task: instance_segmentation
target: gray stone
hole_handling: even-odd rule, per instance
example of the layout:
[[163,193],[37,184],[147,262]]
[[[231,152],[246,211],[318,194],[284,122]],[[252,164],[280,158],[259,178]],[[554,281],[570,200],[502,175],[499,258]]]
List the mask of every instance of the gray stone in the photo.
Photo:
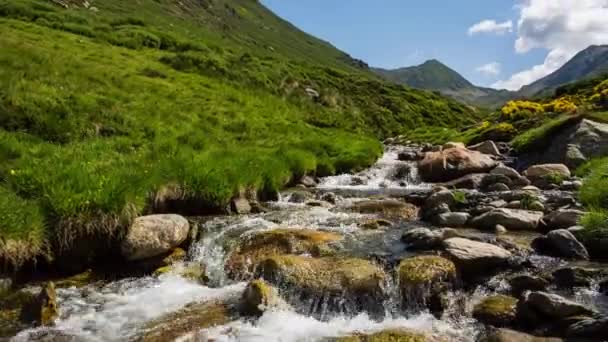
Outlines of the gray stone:
[[559,338],[551,337],[539,337],[531,335],[521,332],[509,329],[503,328],[498,329],[494,329],[490,330],[486,337],[481,341],[488,342],[563,342],[563,339]]
[[414,151],[403,151],[398,154],[398,160],[403,161],[416,161],[422,159],[424,156],[421,154]]
[[462,212],[449,212],[438,215],[437,224],[441,226],[452,227],[464,227],[472,215]]
[[231,199],[231,210],[235,213],[240,215],[244,214],[248,214],[251,212],[252,208],[249,201],[246,198],[240,197],[236,198]]
[[413,250],[427,250],[434,249],[440,247],[443,239],[442,232],[438,231],[432,231],[427,228],[415,228],[405,232],[400,240],[408,245],[408,249]]
[[589,287],[592,285],[593,281],[608,276],[608,270],[603,269],[599,269],[579,267],[563,267],[553,272],[552,275],[554,280],[554,284],[561,288],[566,288],[570,289],[574,287]]
[[580,150],[578,145],[574,144],[568,144],[566,150],[565,160],[565,164],[575,168],[587,162],[587,158],[585,156]]
[[507,184],[503,183],[495,183],[497,184],[493,184],[487,187],[487,190],[493,192],[500,192],[509,191],[510,189],[510,188]]
[[504,165],[499,165],[490,172],[490,174],[501,175],[503,175],[508,177],[512,179],[517,179],[522,177],[519,172],[512,168]]
[[546,279],[539,277],[526,274],[521,274],[523,275],[518,275],[511,278],[508,280],[512,292],[515,296],[519,296],[527,291],[545,291],[549,284],[549,283]]
[[582,338],[586,338],[599,341],[604,341],[608,339],[608,317],[604,317],[599,319],[589,318],[573,324],[569,326],[566,332],[566,337]]
[[450,189],[456,188],[457,189],[477,189],[482,187],[482,183],[487,174],[477,173],[469,174],[443,184]]
[[583,185],[583,182],[578,180],[573,180],[575,181],[565,181],[561,184],[560,189],[560,190],[565,191],[577,191],[581,189]]
[[528,210],[537,211],[543,212],[545,209],[545,207],[542,202],[541,202],[537,200],[536,201],[532,201],[528,206],[527,208]]
[[550,232],[546,235],[547,245],[551,250],[551,255],[570,259],[587,260],[589,259],[589,254],[583,245],[578,241],[574,235],[567,230],[563,229],[559,229]]
[[548,229],[565,229],[569,228],[578,224],[579,220],[585,213],[582,211],[574,209],[561,209],[552,212],[545,216],[543,219]]
[[477,151],[485,154],[497,156],[501,155],[501,154],[498,148],[494,142],[490,140],[474,145],[467,147],[471,150]]
[[496,208],[500,208],[506,206],[507,204],[507,202],[503,200],[498,200],[490,202],[489,201],[488,206],[490,206]]
[[531,292],[524,301],[536,311],[550,318],[564,318],[581,315],[590,315],[594,314],[594,311],[582,305],[564,298],[558,295],[539,291],[535,292]]
[[503,226],[509,230],[536,230],[543,216],[542,212],[523,210],[502,208],[498,208],[473,219],[472,221],[472,225],[482,229],[492,230],[498,224]]
[[168,252],[177,247],[188,238],[189,230],[189,223],[184,217],[177,215],[152,215],[140,217],[135,219],[121,245],[121,250],[123,255],[126,259],[131,261],[144,259],[161,255]]
[[571,175],[569,168],[563,164],[538,164],[540,165],[535,165],[528,168],[524,173],[526,177],[535,179],[544,178],[553,175],[557,175],[568,179]]
[[507,233],[508,231],[504,226],[500,225],[496,225],[495,230],[495,234],[498,235],[502,235]]
[[465,148],[450,148],[441,151],[426,153],[424,159],[419,162],[419,168],[420,174],[423,180],[429,182],[444,182],[459,178],[468,174],[477,173],[483,173],[491,170],[498,164],[491,156],[480,153],[476,151],[472,151]]
[[337,200],[337,198],[335,194],[330,192],[322,195],[320,199],[323,201],[333,204],[336,204]]
[[484,274],[492,272],[494,269],[508,265],[509,259],[513,254],[503,248],[490,244],[457,237],[444,240],[443,245],[446,252],[450,257],[459,267],[463,273],[470,275]]
[[308,200],[312,198],[312,194],[310,192],[303,190],[297,190],[299,191],[295,191],[290,194],[289,195],[289,202],[292,203],[304,203]]
[[429,196],[425,202],[425,208],[433,208],[438,206],[442,204],[446,204],[450,208],[455,202],[454,196],[451,191],[447,190],[442,190],[435,192]]
[[312,188],[317,186],[317,183],[313,177],[309,176],[305,176],[300,180],[300,184],[301,184],[308,188]]

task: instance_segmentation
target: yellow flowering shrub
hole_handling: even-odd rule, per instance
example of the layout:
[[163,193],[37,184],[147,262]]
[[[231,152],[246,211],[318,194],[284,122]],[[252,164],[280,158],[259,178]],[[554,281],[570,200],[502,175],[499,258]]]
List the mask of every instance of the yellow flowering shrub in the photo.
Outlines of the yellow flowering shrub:
[[516,120],[528,117],[534,114],[544,113],[545,111],[543,105],[532,101],[516,100],[518,101],[509,101],[501,110],[502,115],[504,119],[511,120]]
[[569,113],[576,112],[577,108],[576,104],[564,97],[561,97],[543,105],[543,107],[546,112],[563,113]]

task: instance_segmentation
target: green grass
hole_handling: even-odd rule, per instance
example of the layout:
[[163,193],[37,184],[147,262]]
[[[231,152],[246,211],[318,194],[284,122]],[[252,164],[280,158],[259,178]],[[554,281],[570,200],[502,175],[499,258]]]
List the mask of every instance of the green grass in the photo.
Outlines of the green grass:
[[[406,129],[434,124],[450,128],[473,122],[465,106],[429,92],[414,90],[382,81],[359,62],[329,45],[292,27],[255,2],[216,0],[210,9],[199,3],[154,0],[133,1],[99,0],[94,3],[99,12],[76,7],[68,11],[43,0],[0,0],[0,210],[0,264],[18,266],[37,257],[64,251],[80,238],[95,235],[120,237],[135,216],[163,210],[162,202],[168,200],[184,204],[180,210],[191,215],[224,209],[232,197],[246,189],[255,189],[264,198],[306,174],[327,175],[361,169],[372,164],[382,153],[380,139]],[[311,99],[305,88],[315,88],[320,97]]]

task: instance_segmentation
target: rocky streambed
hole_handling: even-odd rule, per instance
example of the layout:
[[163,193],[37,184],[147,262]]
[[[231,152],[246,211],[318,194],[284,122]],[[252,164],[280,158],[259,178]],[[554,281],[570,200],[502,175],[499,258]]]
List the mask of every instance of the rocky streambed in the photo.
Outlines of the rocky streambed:
[[454,143],[443,146],[390,146],[375,166],[360,173],[315,180],[306,177],[298,187],[282,193],[278,201],[265,203],[234,203],[241,215],[183,219],[176,215],[142,217],[135,222],[122,246],[123,264],[114,266],[138,271],[110,277],[88,272],[71,278],[11,285],[6,279],[0,294],[0,338],[16,341],[498,341],[600,341],[608,339],[608,303],[606,296],[608,269],[600,261],[605,250],[578,238],[577,222],[583,211],[575,195],[583,181],[572,176],[566,166],[555,164],[531,166],[521,173],[512,168],[507,147],[488,142],[467,148]]

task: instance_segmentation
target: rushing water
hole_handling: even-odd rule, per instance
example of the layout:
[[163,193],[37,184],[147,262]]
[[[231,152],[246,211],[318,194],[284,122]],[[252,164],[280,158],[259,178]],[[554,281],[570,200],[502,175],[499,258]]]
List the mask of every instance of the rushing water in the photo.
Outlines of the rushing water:
[[[284,195],[282,200],[272,204],[273,210],[267,213],[253,215],[217,217],[203,223],[203,238],[190,247],[189,261],[204,263],[210,280],[207,287],[173,273],[157,277],[132,278],[103,284],[93,284],[80,288],[58,289],[61,316],[53,330],[63,332],[79,341],[122,341],[136,338],[145,324],[184,307],[189,303],[236,298],[243,292],[246,284],[229,280],[224,271],[224,264],[230,250],[240,240],[250,234],[279,227],[317,229],[339,232],[345,236],[340,247],[350,255],[369,258],[378,256],[398,258],[408,255],[399,239],[404,229],[421,223],[400,223],[393,229],[377,231],[363,231],[357,224],[375,216],[352,213],[344,210],[349,204],[375,194],[397,194],[429,187],[418,180],[415,167],[408,163],[397,161],[397,150],[389,149],[382,159],[373,167],[356,175],[344,175],[325,178],[319,185],[319,191],[333,191],[339,195],[336,205],[331,207],[314,207],[289,202],[289,194]],[[455,293],[450,297],[453,302],[440,320],[425,311],[404,312],[394,304],[398,291],[387,290],[392,297],[386,302],[386,314],[382,317],[371,317],[364,313],[330,313],[320,317],[307,315],[296,307],[282,307],[268,311],[257,320],[238,319],[225,325],[195,332],[195,340],[234,341],[315,341],[330,337],[343,336],[358,332],[373,332],[391,328],[408,328],[441,336],[449,341],[474,341],[480,326],[464,314],[485,295],[505,288],[504,280],[499,276],[470,294]],[[588,303],[596,303],[598,294],[594,289],[582,289],[575,294],[575,299]],[[47,328],[22,331],[13,341],[28,341]],[[402,178],[405,167],[407,174]]]

